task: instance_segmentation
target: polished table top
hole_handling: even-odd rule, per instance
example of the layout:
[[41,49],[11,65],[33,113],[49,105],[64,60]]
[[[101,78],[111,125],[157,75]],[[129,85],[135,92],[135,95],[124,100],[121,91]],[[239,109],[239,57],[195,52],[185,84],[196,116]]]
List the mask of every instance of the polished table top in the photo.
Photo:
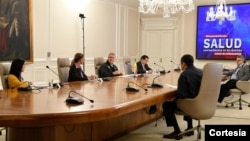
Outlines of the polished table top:
[[[28,92],[24,91],[18,91],[15,89],[4,90],[0,91],[0,126],[17,127],[46,126],[72,124],[76,124],[96,121],[119,116],[148,106],[152,104],[159,103],[174,97],[175,88],[168,87],[164,84],[176,85],[179,73],[171,72],[171,73],[159,76],[153,75],[149,75],[135,78],[130,76],[115,77],[111,80],[102,82],[96,81],[72,82],[63,86],[64,87],[51,89],[47,88],[39,90],[33,90]],[[68,96],[70,91],[74,91],[90,99],[94,99],[94,103],[92,103],[88,100],[84,98],[84,103],[80,105],[68,104],[65,101]],[[153,81],[156,83],[160,83],[164,85],[164,88],[147,88]],[[140,92],[130,92],[125,89],[128,85],[128,82],[130,86],[138,88]],[[148,90],[146,91],[130,82],[132,81]],[[73,93],[69,94],[74,97],[80,97],[79,95]]]

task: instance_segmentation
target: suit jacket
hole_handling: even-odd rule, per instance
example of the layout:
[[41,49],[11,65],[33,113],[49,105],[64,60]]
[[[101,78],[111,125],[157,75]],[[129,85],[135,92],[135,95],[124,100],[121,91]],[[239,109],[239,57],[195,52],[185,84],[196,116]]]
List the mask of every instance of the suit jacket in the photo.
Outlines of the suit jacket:
[[145,64],[144,66],[145,70],[144,70],[141,62],[139,60],[137,63],[137,73],[140,74],[146,73],[146,71],[153,70],[147,65],[149,64]]
[[68,82],[77,81],[81,81],[88,80],[88,78],[81,68],[76,68],[75,64],[74,66],[73,64],[70,68],[69,72],[68,81]]
[[183,71],[180,75],[179,80],[178,78],[178,83],[176,95],[176,99],[194,98],[197,96],[199,91],[202,78],[203,73],[201,69],[199,69],[194,66],[188,66],[186,70]]
[[[239,71],[237,72],[237,76],[238,80],[244,81],[248,81],[250,78],[250,66],[249,65],[244,63],[245,64],[243,64],[239,67]],[[238,69],[237,68],[231,71],[223,73],[228,76],[230,76],[234,73],[236,73],[234,72]]]

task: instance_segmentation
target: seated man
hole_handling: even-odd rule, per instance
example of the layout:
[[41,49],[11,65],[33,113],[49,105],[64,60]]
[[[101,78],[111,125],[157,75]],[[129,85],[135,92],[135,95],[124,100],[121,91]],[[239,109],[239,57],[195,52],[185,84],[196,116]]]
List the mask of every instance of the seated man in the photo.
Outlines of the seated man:
[[153,72],[151,68],[149,67],[147,63],[149,59],[150,58],[146,55],[142,55],[140,59],[140,61],[138,61],[136,65],[137,67],[137,72],[138,74],[151,73]]
[[[199,91],[201,83],[201,81],[203,73],[201,69],[196,68],[193,64],[194,59],[191,55],[187,54],[181,57],[181,70],[183,71],[180,75],[179,79],[178,80],[178,86],[175,100],[171,101],[164,102],[162,106],[163,108],[163,115],[165,116],[167,127],[171,126],[175,129],[174,130],[173,132],[167,135],[164,135],[163,138],[176,139],[180,139],[183,137],[178,135],[181,131],[176,118],[175,113],[178,108],[176,104],[176,99],[194,98],[196,97]],[[192,119],[188,116],[184,116],[184,120],[187,121],[187,129],[189,129],[193,128],[192,121]],[[190,132],[185,135],[189,136],[194,135],[194,132]]]
[[106,62],[100,66],[100,68],[98,72],[99,77],[102,78],[106,77],[117,76],[122,75],[122,74],[118,69],[118,67],[114,64],[115,58],[116,57],[114,53],[109,53],[108,58]]
[[250,77],[250,70],[249,65],[245,63],[245,59],[244,56],[240,55],[241,56],[237,56],[236,61],[237,66],[236,69],[226,72],[222,73],[226,76],[225,77],[221,79],[224,81],[227,80],[228,76],[229,78],[229,79],[226,83],[221,85],[220,93],[219,95],[218,102],[221,103],[223,101],[224,97],[229,96],[229,90],[233,88],[236,88],[236,84],[238,80],[244,81],[248,81]]

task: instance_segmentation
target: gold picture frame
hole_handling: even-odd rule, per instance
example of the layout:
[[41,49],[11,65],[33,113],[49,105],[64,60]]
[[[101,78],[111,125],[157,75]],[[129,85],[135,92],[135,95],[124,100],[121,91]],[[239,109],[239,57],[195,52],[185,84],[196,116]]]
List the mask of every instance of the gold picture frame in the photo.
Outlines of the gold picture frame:
[[0,0],[0,61],[10,61],[16,58],[20,58],[23,59],[28,62],[33,62],[33,54],[32,33],[32,23],[31,25],[32,19],[31,4],[31,0]]

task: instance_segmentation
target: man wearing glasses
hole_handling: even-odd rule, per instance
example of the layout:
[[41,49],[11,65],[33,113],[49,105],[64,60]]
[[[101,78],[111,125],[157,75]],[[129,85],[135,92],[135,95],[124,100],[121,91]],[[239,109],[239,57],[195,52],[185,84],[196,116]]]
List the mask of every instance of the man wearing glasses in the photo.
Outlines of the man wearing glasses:
[[[230,95],[229,90],[233,88],[236,88],[236,84],[238,80],[244,81],[248,81],[250,78],[250,70],[249,65],[245,63],[245,59],[244,56],[240,55],[236,57],[236,61],[237,67],[233,70],[225,72],[222,74],[226,76],[222,78],[222,82],[223,81],[229,80],[227,82],[221,85],[220,94],[218,100],[219,104],[220,103],[223,101],[224,97],[226,97]],[[228,78],[230,79],[227,79]]]

